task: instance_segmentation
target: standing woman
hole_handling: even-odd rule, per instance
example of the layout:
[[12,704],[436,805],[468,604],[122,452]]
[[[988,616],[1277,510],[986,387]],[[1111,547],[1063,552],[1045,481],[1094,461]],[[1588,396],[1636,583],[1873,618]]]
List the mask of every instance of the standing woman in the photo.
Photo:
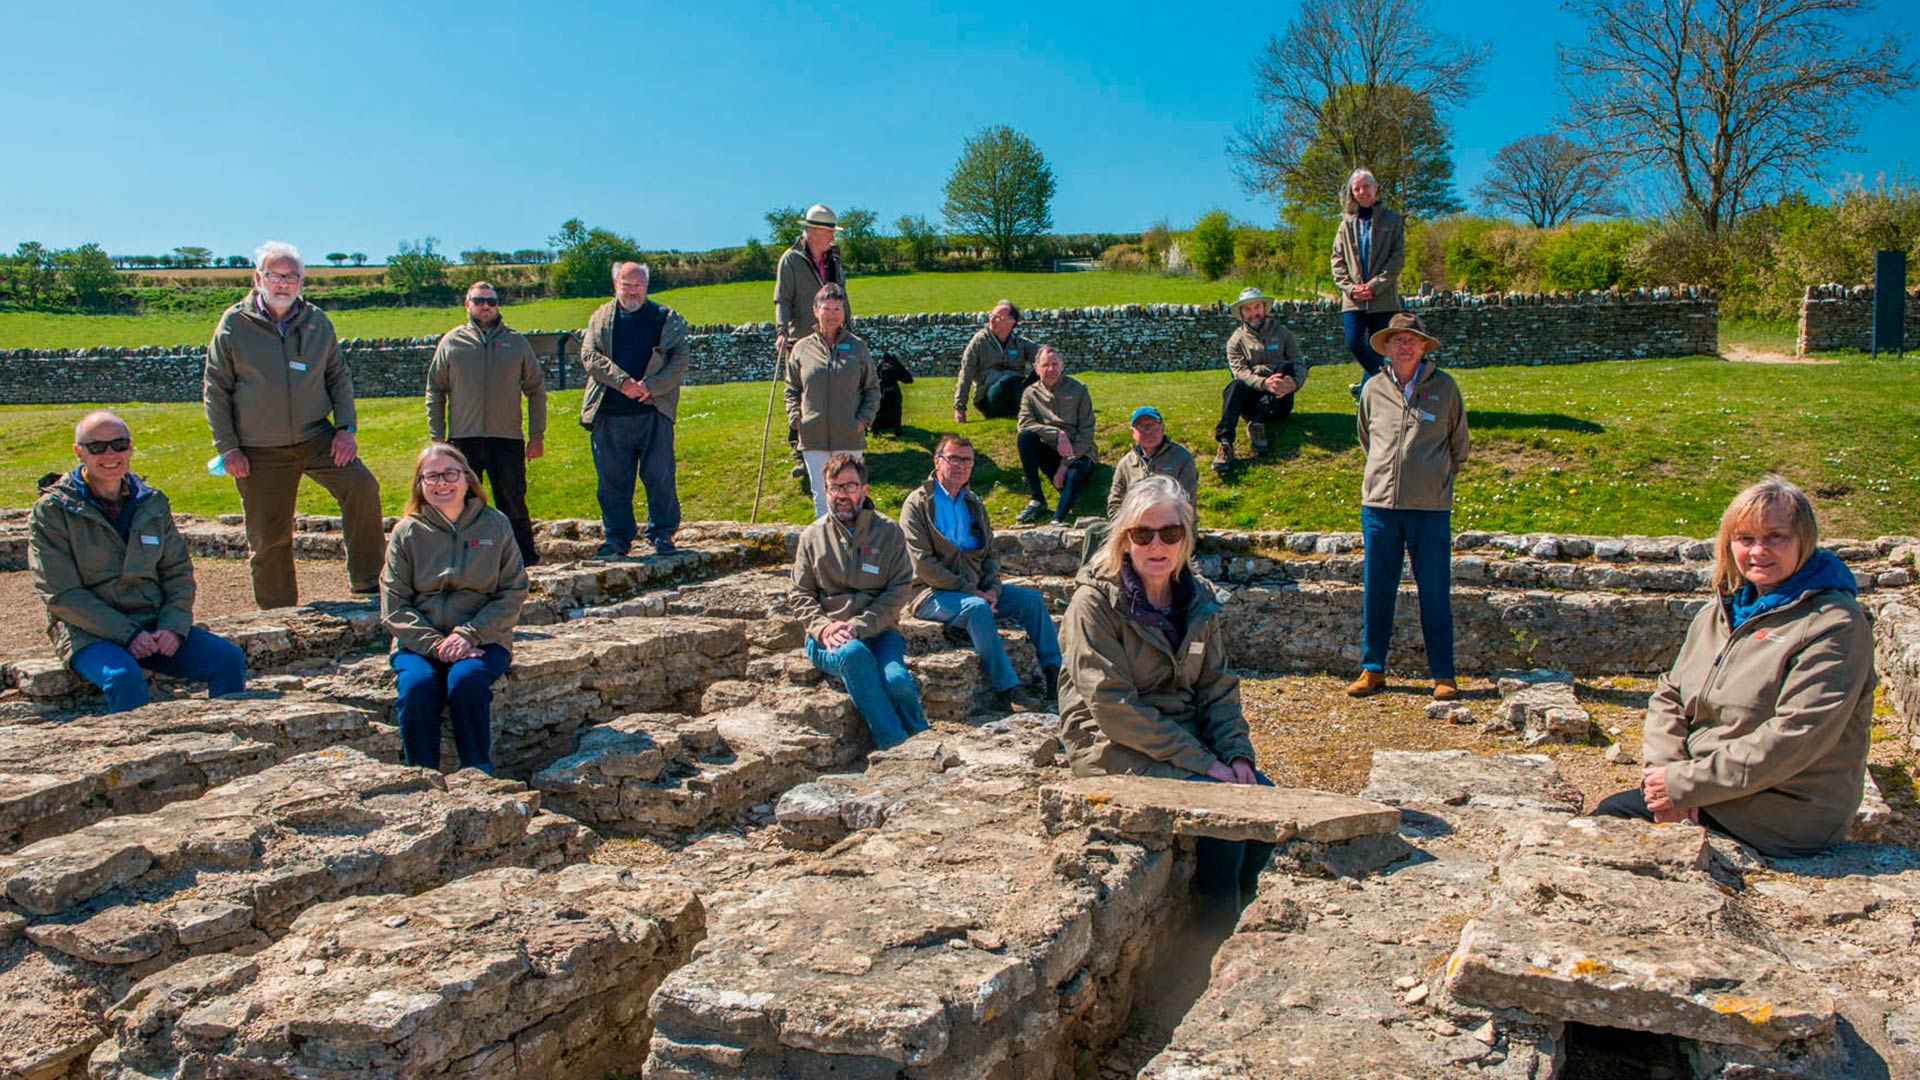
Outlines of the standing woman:
[[1388,325],[1393,315],[1401,309],[1396,284],[1405,260],[1403,216],[1377,203],[1378,180],[1365,168],[1354,170],[1342,191],[1343,215],[1334,239],[1331,260],[1331,276],[1341,292],[1344,335],[1350,351],[1363,368],[1363,379],[1349,388],[1357,399],[1362,384],[1380,370],[1384,362],[1382,354],[1370,343],[1371,336]]
[[440,758],[440,718],[443,706],[448,713],[461,766],[491,773],[491,686],[509,668],[512,633],[529,590],[528,576],[508,518],[487,505],[477,477],[460,451],[445,443],[431,443],[418,455],[404,513],[392,532],[381,578],[381,621],[394,640],[390,663],[397,676],[397,706],[405,763],[437,770]]
[[829,501],[821,471],[827,459],[837,452],[863,458],[867,432],[879,410],[880,392],[877,370],[865,341],[848,330],[846,293],[837,283],[820,286],[812,301],[816,332],[793,344],[785,374],[784,406],[796,431],[813,498],[816,519],[829,513]]

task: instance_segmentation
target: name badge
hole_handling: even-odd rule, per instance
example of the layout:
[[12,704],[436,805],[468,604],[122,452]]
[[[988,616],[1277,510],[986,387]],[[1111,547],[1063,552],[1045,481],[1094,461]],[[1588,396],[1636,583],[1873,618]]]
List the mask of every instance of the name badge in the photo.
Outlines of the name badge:
[[1422,410],[1418,415],[1423,422],[1434,422],[1436,418],[1435,414]]
[[140,538],[142,544],[150,546],[160,546],[160,540],[157,535],[150,535],[142,534]]
[[845,352],[850,352],[851,348],[850,343],[842,343],[836,347],[838,351]]
[[1204,653],[1204,641],[1196,640],[1189,643],[1188,650],[1189,654],[1194,655],[1200,655]]
[[861,570],[863,573],[876,574],[880,573],[880,569],[876,564],[868,563],[861,564]]
[[293,371],[304,372],[308,370],[308,364],[297,361],[289,361],[289,366]]
[[1278,351],[1280,347],[1278,344],[1266,344],[1265,349],[1269,351]]
[[490,538],[476,538],[467,541],[467,546],[471,549],[486,546],[492,546],[493,542]]

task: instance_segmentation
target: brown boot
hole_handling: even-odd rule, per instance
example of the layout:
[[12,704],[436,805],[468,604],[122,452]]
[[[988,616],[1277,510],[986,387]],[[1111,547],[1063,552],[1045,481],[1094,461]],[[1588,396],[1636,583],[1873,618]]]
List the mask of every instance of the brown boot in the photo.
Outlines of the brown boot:
[[1346,687],[1345,691],[1348,696],[1357,698],[1370,696],[1385,688],[1386,681],[1383,673],[1364,669],[1355,680]]
[[1235,457],[1233,445],[1230,441],[1217,441],[1216,452],[1211,465],[1212,470],[1219,474],[1224,474],[1233,466]]
[[1432,696],[1435,701],[1451,701],[1457,699],[1460,694],[1456,679],[1436,679],[1433,687]]

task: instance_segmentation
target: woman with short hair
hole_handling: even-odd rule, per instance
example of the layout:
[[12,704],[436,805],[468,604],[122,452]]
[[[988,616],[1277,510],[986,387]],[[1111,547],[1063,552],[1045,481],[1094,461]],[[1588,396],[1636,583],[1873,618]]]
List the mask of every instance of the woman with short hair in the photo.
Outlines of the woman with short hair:
[[390,538],[380,584],[382,625],[393,637],[390,662],[397,679],[397,710],[405,763],[437,770],[440,759],[440,718],[443,706],[448,713],[461,766],[491,773],[491,687],[510,667],[512,634],[529,591],[529,580],[508,518],[486,504],[478,479],[461,451],[445,443],[431,443],[417,457],[406,507]]
[[1817,525],[1810,501],[1796,485],[1773,475],[1737,495],[1722,516],[1715,544],[1714,600],[1697,614],[1671,671],[1662,676],[1647,709],[1643,733],[1641,786],[1603,799],[1594,813],[1666,822],[1689,820],[1731,835],[1771,857],[1807,856],[1844,839],[1862,797],[1875,685],[1871,626],[1856,601],[1853,574],[1838,557],[1817,547]]

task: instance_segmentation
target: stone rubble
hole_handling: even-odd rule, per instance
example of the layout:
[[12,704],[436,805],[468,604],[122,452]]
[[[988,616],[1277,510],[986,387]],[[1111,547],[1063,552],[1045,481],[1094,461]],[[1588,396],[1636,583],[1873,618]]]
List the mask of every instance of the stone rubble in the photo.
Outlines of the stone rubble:
[[1496,682],[1502,705],[1486,727],[1487,732],[1518,733],[1527,747],[1548,743],[1586,744],[1593,734],[1591,714],[1579,705],[1571,672],[1537,669],[1521,673],[1503,673]]

